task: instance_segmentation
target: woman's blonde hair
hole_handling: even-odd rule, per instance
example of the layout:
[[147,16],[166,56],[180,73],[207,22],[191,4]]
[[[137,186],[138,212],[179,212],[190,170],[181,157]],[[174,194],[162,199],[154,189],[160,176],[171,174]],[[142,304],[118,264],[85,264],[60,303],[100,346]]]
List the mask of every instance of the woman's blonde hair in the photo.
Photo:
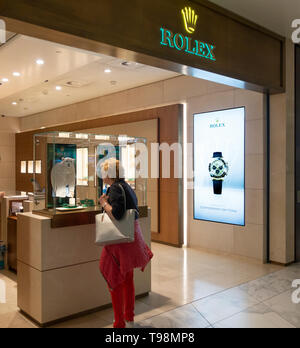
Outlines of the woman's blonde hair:
[[107,178],[111,179],[116,180],[124,179],[125,175],[125,171],[120,161],[114,158],[110,158],[102,163],[101,166],[101,172],[102,178]]

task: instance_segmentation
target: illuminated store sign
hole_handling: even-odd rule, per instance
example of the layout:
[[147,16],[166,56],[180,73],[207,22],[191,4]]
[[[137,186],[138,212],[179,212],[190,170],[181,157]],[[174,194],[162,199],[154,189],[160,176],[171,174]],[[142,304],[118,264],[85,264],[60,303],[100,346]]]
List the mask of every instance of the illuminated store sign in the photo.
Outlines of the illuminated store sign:
[[[214,52],[215,46],[211,44],[194,39],[181,33],[174,33],[170,30],[165,28],[161,28],[161,45],[176,49],[176,50],[180,51],[206,59],[216,61],[216,58]],[[192,34],[196,31],[196,27],[198,20],[198,15],[196,15],[195,11],[190,8],[184,8],[181,13],[182,13],[185,29],[187,33]]]
[[186,8],[182,10],[182,13],[186,30],[189,34],[193,34],[195,32],[196,26],[198,19],[198,15],[195,14],[195,11],[190,8]]
[[218,111],[194,115],[194,169],[195,173],[194,198],[194,219],[245,226],[245,108],[237,108],[228,110]]

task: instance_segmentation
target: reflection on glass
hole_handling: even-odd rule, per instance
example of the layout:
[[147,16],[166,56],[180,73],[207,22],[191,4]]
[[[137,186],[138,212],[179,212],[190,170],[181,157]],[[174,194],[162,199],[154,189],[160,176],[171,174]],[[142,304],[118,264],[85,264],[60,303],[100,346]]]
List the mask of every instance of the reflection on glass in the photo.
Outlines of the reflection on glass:
[[38,174],[42,174],[42,162],[41,160],[37,160],[35,163],[35,173]]
[[65,132],[61,132],[60,134],[59,132],[59,137],[62,138],[70,138],[70,133]]
[[135,159],[136,150],[134,145],[129,145],[131,146],[122,146],[121,149],[121,158],[122,164],[125,170],[125,179],[132,188],[135,189],[136,177],[136,157]]
[[79,139],[88,139],[88,134],[76,134],[76,138]]
[[77,151],[77,185],[80,186],[88,186],[88,180],[89,182],[88,173],[88,161],[89,159],[88,148],[78,148]]
[[34,161],[28,161],[28,172],[29,174],[33,174],[34,172]]
[[26,161],[21,161],[21,172],[22,174],[26,174],[27,170],[27,165]]

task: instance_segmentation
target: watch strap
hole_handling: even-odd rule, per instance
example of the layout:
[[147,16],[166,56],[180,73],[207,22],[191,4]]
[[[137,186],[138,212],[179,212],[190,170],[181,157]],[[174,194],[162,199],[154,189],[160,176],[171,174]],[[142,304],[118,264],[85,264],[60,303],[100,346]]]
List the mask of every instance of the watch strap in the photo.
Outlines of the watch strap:
[[222,158],[223,156],[222,152],[216,152],[213,154],[213,158]]
[[214,194],[219,195],[223,194],[222,193],[223,181],[221,180],[213,180]]

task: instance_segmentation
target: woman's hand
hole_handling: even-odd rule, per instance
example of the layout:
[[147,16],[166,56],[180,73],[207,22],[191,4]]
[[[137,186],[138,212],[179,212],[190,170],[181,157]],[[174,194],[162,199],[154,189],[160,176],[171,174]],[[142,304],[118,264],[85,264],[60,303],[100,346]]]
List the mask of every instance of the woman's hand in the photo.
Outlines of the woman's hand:
[[105,205],[108,204],[108,196],[106,195],[102,195],[99,200],[101,206],[104,208]]
[[112,208],[110,204],[108,202],[108,198],[110,198],[106,195],[102,195],[99,200],[99,202],[102,207],[107,214],[111,219],[115,219],[114,218],[112,214]]

